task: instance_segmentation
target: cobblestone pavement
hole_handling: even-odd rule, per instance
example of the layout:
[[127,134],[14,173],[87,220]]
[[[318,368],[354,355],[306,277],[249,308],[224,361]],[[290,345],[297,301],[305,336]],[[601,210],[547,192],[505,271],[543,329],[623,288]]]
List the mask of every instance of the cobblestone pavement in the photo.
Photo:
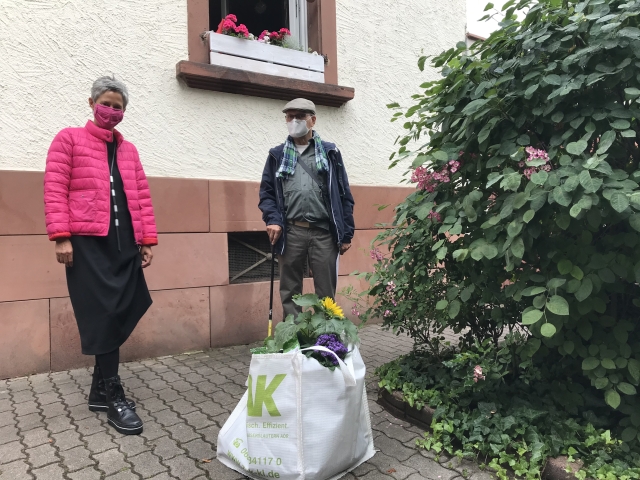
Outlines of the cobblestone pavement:
[[[0,480],[36,479],[41,480],[86,480],[106,478],[110,480],[146,479],[162,480],[175,478],[182,480],[200,479],[232,480],[244,478],[215,460],[217,434],[244,392],[250,357],[247,345],[122,364],[121,373],[127,392],[138,404],[138,413],[145,423],[143,435],[137,436],[121,436],[106,423],[106,413],[93,413],[87,410],[86,402],[91,380],[89,370],[85,369],[0,381]],[[387,414],[376,402],[378,388],[373,373],[376,367],[410,350],[411,340],[384,331],[377,326],[368,326],[362,330],[362,353],[368,368],[368,391],[377,455],[344,478],[366,479],[449,480],[471,475],[478,480],[486,476],[471,465],[455,465],[446,458],[437,463],[430,454],[416,449],[415,440],[423,434],[421,430]]]

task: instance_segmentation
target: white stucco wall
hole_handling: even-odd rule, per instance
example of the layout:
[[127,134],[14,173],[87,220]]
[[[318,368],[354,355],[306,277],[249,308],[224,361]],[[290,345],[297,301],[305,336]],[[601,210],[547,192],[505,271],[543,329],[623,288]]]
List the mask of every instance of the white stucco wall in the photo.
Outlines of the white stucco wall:
[[[120,131],[138,147],[147,175],[158,176],[258,180],[269,148],[287,138],[279,101],[191,89],[175,80],[175,63],[187,58],[187,0],[64,0],[0,0],[0,169],[21,170],[44,170],[46,151],[55,133],[63,127],[83,125],[90,116],[87,100],[91,83],[98,75],[114,73],[127,83],[132,97]],[[400,181],[402,169],[387,171],[388,159],[402,123],[389,123],[391,113],[385,106],[395,100],[406,105],[421,83],[436,76],[434,71],[419,73],[416,61],[421,54],[436,54],[464,39],[466,17],[464,0],[338,0],[339,84],[356,88],[356,98],[340,109],[319,106],[317,129],[324,139],[336,142],[342,150],[352,184],[393,185]]]

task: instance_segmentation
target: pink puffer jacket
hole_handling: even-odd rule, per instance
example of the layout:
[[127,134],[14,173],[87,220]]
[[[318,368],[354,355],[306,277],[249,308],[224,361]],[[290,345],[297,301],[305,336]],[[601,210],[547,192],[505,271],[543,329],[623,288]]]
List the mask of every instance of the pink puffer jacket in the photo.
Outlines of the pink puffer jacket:
[[120,133],[102,129],[89,120],[84,128],[67,128],[58,133],[51,145],[47,156],[44,183],[44,193],[46,228],[50,240],[69,237],[73,235],[104,236],[108,234],[110,219],[110,176],[106,142],[112,141],[114,134],[117,142],[117,163],[122,178],[128,206],[132,219],[136,243],[140,245],[157,245],[157,232],[148,183],[141,164],[137,150],[134,145],[124,139]]

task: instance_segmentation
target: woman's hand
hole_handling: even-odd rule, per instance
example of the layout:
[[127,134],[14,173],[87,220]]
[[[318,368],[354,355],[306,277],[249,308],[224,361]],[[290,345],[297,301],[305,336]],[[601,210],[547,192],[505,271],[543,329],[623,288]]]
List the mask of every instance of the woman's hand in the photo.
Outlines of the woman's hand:
[[56,240],[56,244],[55,248],[56,258],[58,262],[63,264],[67,267],[73,267],[73,248],[71,242],[68,238],[64,239]]
[[152,250],[150,246],[143,246],[140,248],[140,252],[142,259],[142,268],[146,268],[147,267],[151,264],[153,256]]

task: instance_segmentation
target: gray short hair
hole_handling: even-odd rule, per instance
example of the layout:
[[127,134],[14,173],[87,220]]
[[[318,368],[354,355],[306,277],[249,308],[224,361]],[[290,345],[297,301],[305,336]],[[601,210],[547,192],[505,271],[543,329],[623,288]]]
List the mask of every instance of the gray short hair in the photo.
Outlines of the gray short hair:
[[95,103],[101,95],[102,96],[105,92],[110,91],[121,94],[124,103],[123,107],[126,108],[129,98],[127,87],[124,83],[116,79],[115,76],[103,76],[95,80],[91,89],[91,97]]

